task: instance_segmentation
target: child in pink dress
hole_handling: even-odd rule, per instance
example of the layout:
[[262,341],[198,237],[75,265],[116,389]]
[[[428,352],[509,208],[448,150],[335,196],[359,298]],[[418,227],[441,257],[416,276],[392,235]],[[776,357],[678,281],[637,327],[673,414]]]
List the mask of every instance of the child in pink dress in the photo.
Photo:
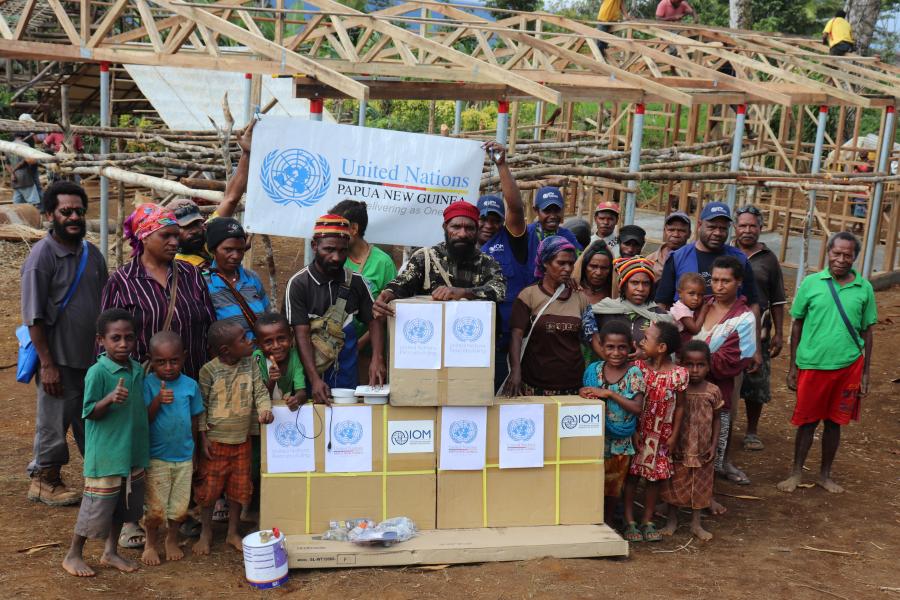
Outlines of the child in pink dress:
[[[662,540],[652,521],[660,484],[671,477],[673,468],[670,449],[677,443],[683,412],[684,393],[689,383],[689,372],[673,362],[670,355],[679,350],[681,343],[679,331],[674,324],[667,322],[655,322],[647,330],[641,347],[647,359],[636,363],[643,373],[645,380],[645,401],[638,426],[636,450],[624,489],[624,505],[626,524],[624,538],[630,542],[644,541],[653,542]],[[646,479],[646,494],[643,517],[639,529],[633,514],[633,503],[637,484],[640,478]]]

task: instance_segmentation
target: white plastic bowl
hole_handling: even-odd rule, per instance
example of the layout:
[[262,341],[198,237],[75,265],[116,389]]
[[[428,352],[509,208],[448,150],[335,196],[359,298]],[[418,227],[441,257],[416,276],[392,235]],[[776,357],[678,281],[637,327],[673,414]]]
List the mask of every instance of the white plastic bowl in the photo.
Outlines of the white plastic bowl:
[[331,394],[334,404],[356,404],[358,401],[355,395],[356,390],[352,388],[331,388]]

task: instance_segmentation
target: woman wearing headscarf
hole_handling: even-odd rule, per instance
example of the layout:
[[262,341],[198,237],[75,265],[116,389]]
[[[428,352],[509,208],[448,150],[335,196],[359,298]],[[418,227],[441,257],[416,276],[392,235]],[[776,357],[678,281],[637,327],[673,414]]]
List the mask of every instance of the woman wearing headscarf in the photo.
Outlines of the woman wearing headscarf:
[[515,300],[511,315],[511,335],[509,357],[510,373],[503,390],[504,395],[562,395],[577,394],[581,386],[584,369],[584,360],[581,349],[582,342],[590,344],[598,352],[600,344],[597,328],[587,298],[567,285],[572,275],[576,257],[576,247],[562,236],[549,236],[543,240],[537,250],[535,272],[538,281],[522,290]]
[[[181,336],[185,352],[184,373],[195,380],[207,357],[207,331],[215,316],[206,285],[197,268],[186,262],[175,260],[179,241],[179,228],[173,211],[158,205],[147,203],[138,206],[124,222],[124,236],[132,246],[132,260],[111,275],[103,291],[100,309],[123,308],[134,315],[136,326],[136,345],[132,358],[142,363],[149,358],[149,341],[153,335],[162,330],[171,330]],[[124,523],[118,544],[127,548],[141,548],[145,543],[145,534],[136,523]]]
[[165,329],[173,331],[181,336],[186,354],[183,372],[195,380],[207,358],[207,330],[216,317],[205,282],[196,267],[174,258],[178,248],[179,227],[172,211],[154,204],[140,204],[125,221],[124,232],[132,247],[132,260],[110,276],[103,293],[101,310],[117,307],[125,309],[134,315],[137,325],[137,341],[133,358],[141,363],[148,359],[149,351],[149,340],[156,333]]
[[209,269],[202,272],[216,315],[216,320],[229,320],[241,325],[250,338],[254,339],[254,327],[257,317],[271,309],[270,301],[259,277],[254,271],[243,268],[242,263],[247,247],[247,237],[244,229],[236,219],[221,217],[209,220],[206,229],[206,248],[213,260]]
[[636,354],[639,353],[640,343],[644,337],[644,333],[651,323],[659,321],[672,321],[672,317],[652,300],[654,296],[655,277],[652,262],[645,258],[638,256],[629,258],[619,258],[614,261],[614,268],[617,273],[619,298],[603,298],[591,307],[596,316],[598,328],[602,328],[604,324],[610,320],[620,320],[630,324]]

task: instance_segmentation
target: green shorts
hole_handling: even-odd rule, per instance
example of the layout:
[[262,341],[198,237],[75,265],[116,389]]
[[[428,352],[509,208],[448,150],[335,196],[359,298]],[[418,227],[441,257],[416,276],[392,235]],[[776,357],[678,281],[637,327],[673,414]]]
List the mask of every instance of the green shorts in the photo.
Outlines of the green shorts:
[[770,381],[771,368],[769,354],[769,343],[768,339],[761,340],[761,347],[762,363],[759,369],[753,373],[744,373],[743,381],[740,392],[740,396],[746,401],[760,404],[764,404],[769,402],[771,398]]

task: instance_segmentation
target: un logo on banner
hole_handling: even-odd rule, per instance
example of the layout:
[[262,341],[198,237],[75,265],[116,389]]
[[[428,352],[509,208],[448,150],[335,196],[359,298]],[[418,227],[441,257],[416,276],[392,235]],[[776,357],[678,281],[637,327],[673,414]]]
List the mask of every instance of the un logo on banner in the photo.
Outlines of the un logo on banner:
[[533,420],[529,418],[517,418],[512,420],[508,423],[507,430],[508,435],[513,441],[522,442],[527,441],[531,439],[535,432],[535,424]]
[[574,429],[577,427],[578,423],[577,419],[571,415],[566,415],[561,419],[561,423],[564,429]]
[[363,430],[362,426],[358,421],[346,420],[337,423],[334,427],[334,435],[336,440],[343,445],[350,445],[357,444],[361,439],[363,434]]
[[430,321],[419,318],[415,318],[406,322],[403,328],[403,334],[408,343],[419,344],[426,343],[433,337],[434,331],[434,326]]
[[452,329],[454,335],[460,342],[474,342],[480,339],[484,328],[481,320],[473,317],[460,317],[454,321]]
[[306,434],[303,425],[299,424],[295,425],[284,423],[279,423],[276,428],[275,433],[275,439],[279,445],[286,448],[291,447],[297,447],[301,445]]
[[260,175],[262,187],[270,199],[280,204],[294,203],[302,207],[311,207],[325,195],[330,184],[331,172],[329,165],[323,156],[311,153],[299,148],[283,150],[275,150],[266,155],[263,161]]
[[468,444],[473,442],[477,436],[478,428],[475,422],[468,420],[459,420],[450,424],[449,431],[450,437],[455,443],[464,444]]

